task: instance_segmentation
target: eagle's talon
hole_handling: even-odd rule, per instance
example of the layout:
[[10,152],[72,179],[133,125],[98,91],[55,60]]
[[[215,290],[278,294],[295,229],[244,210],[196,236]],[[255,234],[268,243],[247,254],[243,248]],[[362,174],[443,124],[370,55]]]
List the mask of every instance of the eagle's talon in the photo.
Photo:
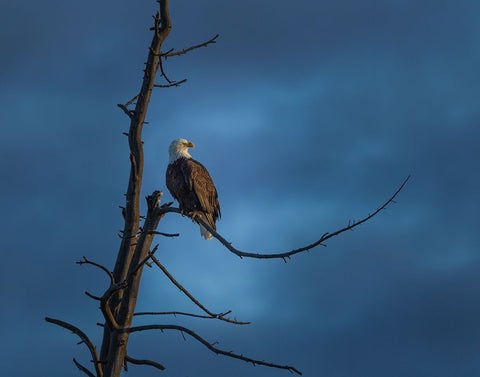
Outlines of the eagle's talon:
[[200,211],[190,211],[192,212],[188,212],[188,215],[192,220],[193,223],[197,217],[203,218],[202,217],[203,213]]

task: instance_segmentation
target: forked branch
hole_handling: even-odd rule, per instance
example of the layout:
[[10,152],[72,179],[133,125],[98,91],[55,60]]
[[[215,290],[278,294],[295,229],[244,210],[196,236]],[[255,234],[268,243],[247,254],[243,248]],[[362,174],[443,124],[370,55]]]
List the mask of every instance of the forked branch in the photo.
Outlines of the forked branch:
[[131,333],[149,330],[161,330],[163,333],[163,330],[176,330],[189,335],[201,343],[205,346],[211,351],[215,353],[245,361],[251,363],[255,366],[256,365],[261,365],[274,368],[283,369],[302,375],[302,373],[294,367],[286,365],[281,365],[254,359],[238,354],[234,353],[231,351],[227,351],[214,347],[214,343],[210,343],[191,330],[182,326],[174,325],[145,325],[143,326],[139,326],[128,328],[120,330],[129,333]]

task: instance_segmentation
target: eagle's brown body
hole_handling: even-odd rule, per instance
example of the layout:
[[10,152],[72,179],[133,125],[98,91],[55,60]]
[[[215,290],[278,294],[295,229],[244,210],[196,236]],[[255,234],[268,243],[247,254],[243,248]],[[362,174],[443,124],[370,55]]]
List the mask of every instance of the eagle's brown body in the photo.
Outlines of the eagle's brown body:
[[[217,192],[212,179],[206,168],[199,162],[191,158],[185,157],[180,157],[168,165],[166,173],[166,184],[172,196],[178,201],[180,209],[186,214],[199,212],[203,214],[203,219],[216,231],[216,221],[221,215]],[[202,235],[207,239],[211,238],[208,232],[206,236],[202,230]]]

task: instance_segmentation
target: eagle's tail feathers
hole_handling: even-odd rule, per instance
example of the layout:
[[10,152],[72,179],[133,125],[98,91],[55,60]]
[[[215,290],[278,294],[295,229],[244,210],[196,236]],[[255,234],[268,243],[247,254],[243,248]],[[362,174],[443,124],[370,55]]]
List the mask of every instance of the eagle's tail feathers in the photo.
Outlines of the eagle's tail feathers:
[[[202,213],[204,214],[201,215],[202,220],[209,224],[214,230],[216,228],[215,223],[211,215]],[[213,237],[213,236],[206,228],[199,224],[200,230],[200,232],[203,238],[207,240],[211,240]]]
[[213,237],[211,233],[201,225],[199,225],[200,227],[200,232],[203,238],[207,240],[211,240]]

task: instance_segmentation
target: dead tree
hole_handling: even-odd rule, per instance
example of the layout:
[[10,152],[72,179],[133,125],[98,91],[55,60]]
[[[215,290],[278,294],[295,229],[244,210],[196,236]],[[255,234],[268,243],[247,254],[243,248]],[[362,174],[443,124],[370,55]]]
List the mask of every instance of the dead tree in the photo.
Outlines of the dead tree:
[[[168,0],[159,0],[159,11],[154,17],[153,38],[150,46],[141,88],[138,94],[126,103],[118,105],[130,120],[128,138],[130,153],[130,172],[125,206],[121,208],[124,219],[124,228],[121,234],[121,242],[113,272],[107,268],[84,257],[77,263],[95,266],[107,274],[110,284],[101,297],[85,292],[91,298],[98,301],[105,321],[103,325],[103,338],[100,353],[86,334],[77,327],[64,321],[47,317],[46,321],[57,325],[75,333],[88,348],[91,354],[93,371],[80,363],[74,357],[73,361],[77,368],[90,377],[119,377],[122,369],[127,369],[128,363],[151,366],[163,371],[164,366],[151,360],[139,360],[127,355],[127,346],[130,334],[150,330],[167,330],[178,331],[193,338],[215,353],[242,360],[252,364],[282,369],[301,374],[295,367],[258,360],[218,348],[190,329],[181,326],[157,324],[138,326],[131,326],[134,315],[162,315],[171,314],[213,319],[240,325],[249,324],[229,318],[230,311],[218,313],[209,310],[175,279],[154,255],[159,246],[151,247],[155,236],[175,237],[179,234],[167,234],[156,231],[160,220],[169,213],[181,213],[180,209],[172,207],[172,202],[160,205],[162,192],[156,191],[146,197],[148,210],[145,217],[140,216],[140,200],[144,161],[142,131],[151,95],[154,88],[179,86],[187,80],[176,81],[170,80],[166,74],[162,64],[166,58],[182,55],[192,50],[215,43],[218,35],[203,43],[179,51],[169,50],[162,53],[162,46],[172,27],[169,15]],[[181,312],[154,312],[134,313],[143,267],[151,261],[205,314],[197,314]],[[245,252],[237,249],[198,217],[194,220],[202,225],[230,251],[241,258],[245,257],[265,259],[280,258],[285,261],[293,255],[320,246],[326,246],[324,242],[367,221],[392,203],[407,181],[408,177],[392,196],[376,210],[358,222],[351,222],[345,227],[332,233],[325,233],[316,241],[306,246],[293,250],[273,254]],[[154,84],[158,70],[166,84]]]

